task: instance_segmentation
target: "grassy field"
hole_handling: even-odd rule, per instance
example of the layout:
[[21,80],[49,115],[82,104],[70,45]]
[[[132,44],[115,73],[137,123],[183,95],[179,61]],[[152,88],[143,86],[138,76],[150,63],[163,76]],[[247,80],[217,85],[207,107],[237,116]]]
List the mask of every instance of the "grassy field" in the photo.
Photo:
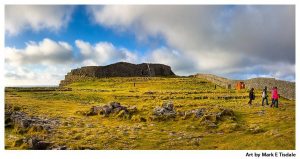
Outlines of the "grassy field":
[[[16,142],[34,135],[39,137],[55,146],[65,146],[69,149],[180,149],[207,149],[212,150],[219,149],[223,150],[232,149],[237,150],[250,149],[255,150],[264,149],[291,150],[295,149],[295,102],[281,98],[279,102],[279,108],[261,107],[260,90],[255,90],[257,98],[252,106],[247,105],[248,95],[247,90],[237,91],[224,89],[219,87],[215,89],[215,85],[203,79],[197,78],[161,78],[157,77],[147,78],[111,78],[93,79],[68,85],[71,91],[64,91],[57,89],[43,91],[32,88],[29,92],[21,89],[7,89],[5,96],[5,104],[11,106],[16,110],[24,112],[30,116],[59,120],[60,124],[51,132],[39,131],[28,131],[20,133],[15,127],[5,127],[5,149],[28,149],[27,143],[17,144]],[[177,113],[203,108],[213,111],[221,107],[234,110],[235,120],[222,120],[213,127],[209,127],[203,123],[201,119],[193,116],[188,117],[177,115],[173,120],[157,121],[150,120],[154,108],[170,101],[174,104]],[[106,117],[101,115],[87,116],[76,112],[88,112],[92,106],[103,105],[113,101],[120,102],[122,106],[136,106],[138,111],[129,118],[122,118],[113,115]],[[147,121],[138,120],[142,118]]]

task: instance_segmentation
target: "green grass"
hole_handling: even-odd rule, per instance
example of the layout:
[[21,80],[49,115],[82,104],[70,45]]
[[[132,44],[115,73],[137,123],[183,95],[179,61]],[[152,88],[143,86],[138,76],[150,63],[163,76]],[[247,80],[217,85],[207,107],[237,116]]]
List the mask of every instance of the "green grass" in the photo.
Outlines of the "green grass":
[[[278,109],[268,107],[264,108],[260,107],[261,100],[259,97],[260,91],[256,92],[257,99],[251,107],[247,106],[248,98],[248,94],[246,90],[238,91],[225,89],[218,87],[215,90],[215,85],[203,79],[197,78],[162,78],[158,77],[146,78],[137,78],[111,78],[93,79],[68,85],[67,87],[72,88],[72,91],[58,91],[60,90],[48,91],[30,91],[24,92],[11,89],[5,93],[5,103],[20,108],[20,110],[32,116],[60,119],[61,124],[52,132],[45,135],[44,132],[30,132],[23,134],[18,134],[10,128],[5,128],[5,145],[6,149],[27,149],[26,145],[16,145],[14,141],[33,135],[41,135],[46,141],[50,141],[56,145],[65,145],[69,148],[74,149],[226,149],[254,149],[274,149],[278,150],[295,149],[295,101],[291,101],[284,99],[280,99],[280,108]],[[147,120],[147,122],[142,122],[138,120],[122,119],[113,116],[107,117],[97,116],[85,116],[75,113],[78,111],[87,111],[93,106],[106,104],[112,101],[116,101],[125,106],[136,106],[138,111],[134,118],[142,117],[148,120],[154,108],[161,105],[164,101],[173,101],[176,111],[186,111],[200,108],[215,109],[219,106],[232,109],[236,115],[237,121],[226,120],[218,123],[217,128],[207,128],[197,119],[193,118],[183,119],[177,116],[175,120],[158,122]],[[266,113],[263,115],[258,114],[263,108]],[[257,132],[253,132],[251,128],[256,128]]]

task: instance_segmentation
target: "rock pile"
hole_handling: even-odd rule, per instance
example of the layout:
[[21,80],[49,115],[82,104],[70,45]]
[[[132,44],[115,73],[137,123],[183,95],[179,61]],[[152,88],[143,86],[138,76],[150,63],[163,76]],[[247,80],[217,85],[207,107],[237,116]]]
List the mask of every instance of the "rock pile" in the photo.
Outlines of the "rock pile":
[[[61,123],[59,121],[58,119],[44,119],[37,117],[31,117],[25,113],[21,111],[18,107],[14,107],[7,105],[5,105],[5,127],[14,127],[17,132],[20,133],[25,133],[29,131],[41,131],[50,132]],[[17,147],[24,145],[22,144],[27,145],[28,149],[39,150],[43,150],[50,149],[49,146],[53,144],[49,142],[47,142],[35,136],[30,136],[26,138],[22,138],[15,141],[14,144]]]
[[182,116],[183,121],[184,120],[187,119],[191,117],[199,118],[203,116],[205,114],[206,110],[205,108],[199,108],[201,109],[189,110],[182,112],[177,113],[181,116]]
[[152,119],[155,120],[161,121],[170,119],[174,119],[176,116],[176,111],[174,107],[174,104],[170,101],[168,102],[164,102],[162,105],[162,107],[157,107],[153,110],[153,114]]
[[16,126],[22,129],[22,130],[26,130],[30,128],[34,128],[37,130],[44,130],[49,131],[59,124],[59,122],[58,120],[42,119],[41,119],[37,117],[29,117],[26,113],[18,111],[15,111],[17,112],[13,112],[10,116],[10,119],[14,126]]
[[44,150],[49,149],[49,148],[51,144],[50,142],[47,142],[40,139],[36,137],[32,137],[28,138],[25,142],[28,144],[29,148],[29,149],[38,150]]
[[204,124],[208,126],[209,127],[213,128],[217,127],[217,124],[221,121],[222,121],[226,118],[230,120],[232,120],[236,121],[236,118],[234,113],[233,110],[225,108],[220,107],[218,112],[208,112],[203,115],[200,120],[202,124]]
[[120,103],[116,102],[112,102],[108,104],[103,106],[95,106],[91,107],[89,111],[85,113],[82,113],[88,116],[97,115],[102,115],[106,117],[110,116],[108,115],[113,115],[119,117],[123,117],[130,118],[131,116],[132,115],[137,112],[137,108],[134,106],[126,107],[121,105]]
[[27,131],[31,128],[35,129],[37,131],[42,131],[44,130],[48,132],[50,131],[60,123],[58,119],[43,119],[36,117],[31,117],[29,116],[25,113],[21,111],[13,111],[13,109],[9,108],[6,106],[7,107],[5,113],[5,125],[6,127],[10,127],[12,126],[16,127],[22,131]]
[[195,119],[200,119],[201,123],[204,124],[205,124],[210,127],[216,127],[218,123],[218,122],[222,121],[226,118],[228,118],[230,120],[236,120],[235,114],[234,114],[233,110],[227,108],[219,107],[217,110],[211,111],[210,110],[205,108],[201,108],[193,110],[189,110],[182,112],[177,113],[181,116],[183,120],[193,117]]

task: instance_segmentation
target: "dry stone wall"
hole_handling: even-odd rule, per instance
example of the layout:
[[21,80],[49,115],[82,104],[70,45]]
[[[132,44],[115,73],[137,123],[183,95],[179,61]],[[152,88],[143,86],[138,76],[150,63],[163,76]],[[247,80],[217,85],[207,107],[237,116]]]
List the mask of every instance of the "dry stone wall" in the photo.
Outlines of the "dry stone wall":
[[222,87],[231,89],[235,89],[235,86],[237,82],[244,82],[247,89],[253,88],[257,90],[262,90],[266,85],[267,87],[270,92],[272,88],[276,86],[278,89],[279,94],[283,97],[291,100],[295,100],[295,82],[284,81],[282,80],[277,80],[274,78],[256,78],[245,80],[233,80],[209,74],[195,74],[197,75],[193,75],[193,77],[203,78]]

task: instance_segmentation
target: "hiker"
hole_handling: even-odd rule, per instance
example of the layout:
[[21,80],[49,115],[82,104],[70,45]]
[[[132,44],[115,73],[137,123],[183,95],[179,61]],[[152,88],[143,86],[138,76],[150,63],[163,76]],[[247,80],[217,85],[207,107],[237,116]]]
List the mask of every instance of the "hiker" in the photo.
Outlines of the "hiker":
[[274,87],[272,90],[272,101],[271,108],[274,104],[274,107],[278,108],[278,99],[279,97],[277,87]]
[[267,87],[266,85],[262,92],[262,106],[264,106],[264,102],[266,99],[266,105],[270,105],[268,103],[268,96],[267,91]]
[[249,99],[250,99],[248,103],[250,105],[252,105],[252,100],[254,100],[255,99],[254,88],[251,88],[250,92],[249,93]]

